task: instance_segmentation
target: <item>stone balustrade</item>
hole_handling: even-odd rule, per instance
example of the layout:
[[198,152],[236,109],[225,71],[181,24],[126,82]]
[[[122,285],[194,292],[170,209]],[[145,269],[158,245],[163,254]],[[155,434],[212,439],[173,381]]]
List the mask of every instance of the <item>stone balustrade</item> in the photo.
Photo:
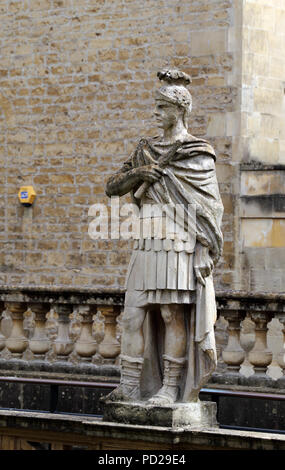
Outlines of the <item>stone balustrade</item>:
[[224,294],[217,292],[218,319],[216,326],[216,331],[220,322],[224,323],[224,330],[225,334],[223,347],[218,347],[219,357],[219,367],[212,377],[212,381],[229,385],[242,385],[281,388],[285,388],[285,351],[284,347],[285,341],[285,296],[281,294],[256,295],[237,292]]
[[[16,365],[19,370],[61,371],[77,373],[87,371],[91,373],[103,366],[106,374],[119,375],[120,331],[120,322],[124,299],[123,291],[114,290],[98,291],[71,289],[67,290],[38,288],[2,288],[0,292],[0,371]],[[251,295],[239,292],[226,293],[217,292],[218,319],[216,323],[216,339],[218,354],[218,366],[210,382],[222,384],[262,386],[285,388],[285,295]]]
[[109,366],[119,372],[118,365],[120,349],[120,316],[124,300],[123,292],[93,292],[81,290],[65,290],[25,289],[1,288],[0,293],[0,369],[7,369],[11,366],[26,370],[59,371],[83,372],[95,370],[97,366]]

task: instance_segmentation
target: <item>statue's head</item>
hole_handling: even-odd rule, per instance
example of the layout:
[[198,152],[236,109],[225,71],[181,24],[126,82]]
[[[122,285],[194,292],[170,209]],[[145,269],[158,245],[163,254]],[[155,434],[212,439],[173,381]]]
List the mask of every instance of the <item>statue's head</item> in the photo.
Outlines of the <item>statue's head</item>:
[[164,103],[168,103],[170,107],[177,108],[182,116],[183,122],[186,128],[188,124],[188,118],[192,108],[192,99],[191,95],[186,86],[190,84],[191,80],[190,76],[185,73],[178,70],[172,70],[168,69],[166,70],[160,71],[156,74],[160,80],[166,82],[163,86],[157,90],[155,94],[155,98],[157,105]]

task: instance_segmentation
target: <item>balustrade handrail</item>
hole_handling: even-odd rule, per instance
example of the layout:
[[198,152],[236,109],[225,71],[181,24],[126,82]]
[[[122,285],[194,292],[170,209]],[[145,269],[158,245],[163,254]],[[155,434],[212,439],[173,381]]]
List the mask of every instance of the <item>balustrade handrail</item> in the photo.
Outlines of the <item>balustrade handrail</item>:
[[[90,305],[116,305],[122,307],[124,303],[125,290],[122,288],[89,288],[70,286],[66,287],[60,286],[22,286],[0,285],[0,302],[10,301],[27,302],[33,303],[42,302],[49,304],[58,303],[63,304],[70,303],[76,305],[84,303]],[[216,298],[218,314],[225,310],[256,311],[280,313],[285,313],[285,293],[266,293],[262,292],[232,291],[225,291],[216,289]]]
[[[53,295],[72,294],[86,294],[102,296],[108,295],[113,296],[118,295],[124,297],[125,289],[118,287],[114,288],[98,287],[94,288],[78,286],[67,286],[27,285],[8,285],[2,284],[0,287],[0,295],[10,294],[14,293],[17,294],[35,294],[43,295],[44,293]],[[268,292],[235,290],[223,290],[216,288],[216,296],[217,300],[224,298],[224,299],[241,300],[245,302],[253,300],[285,301],[285,292],[278,292],[274,293]]]
[[[100,381],[102,382],[71,380],[67,380],[31,377],[22,377],[0,376],[0,382],[23,383],[32,383],[36,385],[49,385],[79,387],[102,388],[114,389],[119,384],[114,382]],[[275,393],[265,393],[253,391],[235,390],[205,387],[200,390],[200,394],[207,394],[221,396],[228,396],[240,398],[268,399],[270,400],[285,401],[285,394]]]
[[0,376],[0,382],[23,383],[32,383],[36,385],[45,385],[68,386],[74,386],[96,388],[106,388],[113,389],[117,387],[118,383],[103,381],[100,382],[88,381],[66,380],[60,379],[41,378],[35,377],[24,377],[16,376],[18,377],[6,376]]

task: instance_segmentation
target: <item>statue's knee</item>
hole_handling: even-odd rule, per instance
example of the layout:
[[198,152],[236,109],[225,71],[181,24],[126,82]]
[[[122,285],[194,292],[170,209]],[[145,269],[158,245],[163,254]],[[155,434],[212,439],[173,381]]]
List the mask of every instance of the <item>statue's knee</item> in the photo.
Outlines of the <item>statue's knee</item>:
[[183,309],[180,304],[172,304],[170,305],[165,305],[161,306],[161,314],[163,319],[166,324],[170,324],[173,320],[174,318],[179,321],[183,318]]
[[122,320],[123,327],[127,332],[132,333],[138,331],[142,327],[145,315],[144,311],[140,309],[127,307],[124,312]]
[[173,318],[174,312],[169,306],[166,305],[161,307],[161,314],[163,319],[166,324],[171,323],[171,322]]

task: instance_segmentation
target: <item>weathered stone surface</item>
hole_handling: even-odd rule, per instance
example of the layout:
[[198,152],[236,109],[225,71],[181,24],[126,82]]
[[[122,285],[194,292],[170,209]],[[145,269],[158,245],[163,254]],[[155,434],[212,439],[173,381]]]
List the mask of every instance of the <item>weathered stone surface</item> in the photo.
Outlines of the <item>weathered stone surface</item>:
[[[1,241],[3,241],[0,281],[7,284],[42,285],[120,287],[124,282],[124,270],[130,255],[130,243],[119,258],[112,251],[118,251],[119,241],[100,249],[100,242],[87,246],[90,241],[87,231],[89,207],[96,202],[108,203],[103,189],[104,182],[126,153],[133,150],[138,136],[144,128],[148,136],[153,134],[152,111],[149,106],[154,75],[153,70],[164,66],[179,67],[193,76],[193,86],[197,92],[196,98],[198,112],[191,117],[192,134],[204,137],[211,136],[220,159],[231,159],[231,133],[225,149],[223,128],[217,119],[208,123],[209,113],[226,114],[232,111],[235,88],[228,79],[235,61],[227,42],[227,35],[234,13],[231,3],[203,2],[191,6],[187,0],[158,2],[150,0],[145,11],[139,0],[129,2],[108,0],[93,7],[88,0],[82,0],[73,5],[70,1],[56,2],[51,9],[51,2],[9,3],[1,8],[1,27],[0,38],[3,44],[0,78],[0,142],[1,182],[6,199],[0,200],[0,213]],[[15,197],[21,184],[27,181],[34,185],[39,198],[30,209],[31,218],[24,217],[27,211],[15,203]],[[75,249],[73,243],[81,239]]]
[[50,442],[58,445],[69,444],[68,450],[73,446],[84,445],[91,449],[104,450],[169,450],[260,450],[285,450],[285,435],[260,432],[240,431],[216,428],[206,429],[185,429],[181,434],[181,429],[176,429],[161,427],[139,426],[102,422],[99,418],[74,416],[54,414],[42,414],[34,412],[24,412],[5,410],[0,410],[0,436],[6,436],[9,429],[10,436],[14,436],[13,429],[17,428],[17,436],[33,442]]
[[254,218],[249,219],[244,219],[242,222],[242,237],[243,243],[245,247],[259,247],[276,248],[284,246],[285,232],[285,219],[277,218],[272,219],[270,218],[264,218],[260,219]]
[[[221,256],[223,247],[222,218],[224,210],[215,171],[215,151],[209,143],[194,136],[189,128],[188,119],[192,110],[192,96],[187,87],[193,81],[189,75],[178,69],[165,68],[156,73],[161,83],[155,92],[155,116],[160,134],[153,138],[141,138],[134,152],[125,161],[122,167],[107,180],[106,196],[118,198],[127,194],[132,196],[142,228],[131,236],[135,241],[126,279],[126,293],[124,313],[122,318],[121,367],[121,379],[119,387],[110,394],[109,401],[133,401],[148,398],[148,404],[160,406],[183,402],[196,402],[200,390],[210,377],[217,364],[214,328],[217,314],[212,272]],[[157,224],[166,227],[158,234],[154,228]],[[133,410],[134,423],[140,415]],[[183,221],[179,215],[178,208],[183,210]],[[160,343],[164,345],[160,349],[153,346]]]
[[161,406],[148,404],[141,402],[134,402],[130,403],[124,402],[107,402],[105,404],[103,417],[104,421],[149,426],[161,426],[175,428],[183,427],[184,428],[200,428],[205,429],[219,426],[216,420],[216,403],[213,402],[179,403]]

